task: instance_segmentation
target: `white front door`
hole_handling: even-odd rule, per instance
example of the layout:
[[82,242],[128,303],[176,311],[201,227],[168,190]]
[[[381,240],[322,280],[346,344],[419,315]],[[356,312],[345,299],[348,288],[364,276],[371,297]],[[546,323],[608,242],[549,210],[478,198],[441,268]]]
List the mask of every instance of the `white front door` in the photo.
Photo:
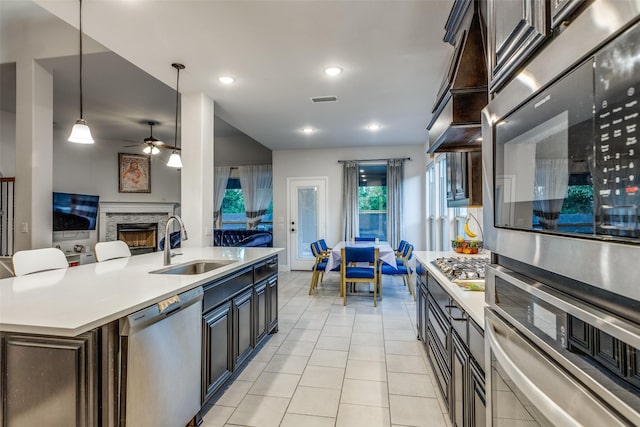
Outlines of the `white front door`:
[[291,178],[287,179],[289,214],[288,222],[289,244],[289,262],[291,270],[311,270],[315,259],[310,248],[311,243],[326,237],[326,223],[327,177],[314,178]]

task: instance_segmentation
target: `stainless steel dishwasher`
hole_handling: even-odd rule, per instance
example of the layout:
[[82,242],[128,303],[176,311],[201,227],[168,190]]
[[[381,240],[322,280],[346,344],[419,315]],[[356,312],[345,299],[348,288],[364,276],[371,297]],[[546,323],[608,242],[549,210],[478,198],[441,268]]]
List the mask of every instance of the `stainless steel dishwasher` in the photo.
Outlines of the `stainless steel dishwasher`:
[[201,286],[165,300],[130,315],[120,320],[121,361],[120,406],[120,425],[124,427],[184,427],[200,411],[202,305],[203,291]]

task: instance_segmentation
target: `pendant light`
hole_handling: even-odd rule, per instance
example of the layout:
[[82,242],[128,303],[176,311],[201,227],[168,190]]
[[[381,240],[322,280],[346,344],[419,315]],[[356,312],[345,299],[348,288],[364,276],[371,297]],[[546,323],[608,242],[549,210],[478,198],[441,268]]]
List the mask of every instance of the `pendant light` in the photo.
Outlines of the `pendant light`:
[[174,63],[171,65],[176,69],[177,73],[176,94],[176,104],[175,127],[175,132],[174,147],[167,163],[167,166],[177,168],[182,168],[182,163],[180,155],[177,151],[179,149],[178,144],[178,138],[177,134],[178,128],[179,97],[179,71],[185,68],[184,64]]
[[79,72],[80,94],[80,118],[75,123],[69,136],[68,141],[81,144],[93,144],[94,141],[91,135],[90,129],[83,118],[83,71],[82,26],[82,0],[78,0],[80,5],[79,10],[80,19],[79,20],[79,49],[80,53],[79,58]]

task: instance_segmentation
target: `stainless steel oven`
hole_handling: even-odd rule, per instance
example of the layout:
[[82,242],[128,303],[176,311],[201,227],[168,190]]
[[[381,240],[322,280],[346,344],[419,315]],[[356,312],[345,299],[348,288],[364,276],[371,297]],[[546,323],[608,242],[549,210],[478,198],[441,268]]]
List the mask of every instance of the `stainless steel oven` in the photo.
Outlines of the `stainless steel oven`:
[[610,314],[580,300],[568,297],[554,288],[500,266],[487,266],[487,307],[485,321],[485,345],[486,359],[490,364],[487,370],[488,425],[499,426],[630,426],[640,426],[640,392],[636,359],[640,345],[640,329],[637,324]]

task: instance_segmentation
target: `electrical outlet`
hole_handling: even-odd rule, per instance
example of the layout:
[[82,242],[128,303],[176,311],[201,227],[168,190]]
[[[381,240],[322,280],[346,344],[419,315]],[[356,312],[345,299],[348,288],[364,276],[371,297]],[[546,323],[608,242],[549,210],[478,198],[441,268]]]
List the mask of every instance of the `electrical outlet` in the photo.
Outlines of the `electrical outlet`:
[[29,231],[29,224],[27,222],[23,222],[22,224],[21,222],[21,232],[24,233],[28,233]]

